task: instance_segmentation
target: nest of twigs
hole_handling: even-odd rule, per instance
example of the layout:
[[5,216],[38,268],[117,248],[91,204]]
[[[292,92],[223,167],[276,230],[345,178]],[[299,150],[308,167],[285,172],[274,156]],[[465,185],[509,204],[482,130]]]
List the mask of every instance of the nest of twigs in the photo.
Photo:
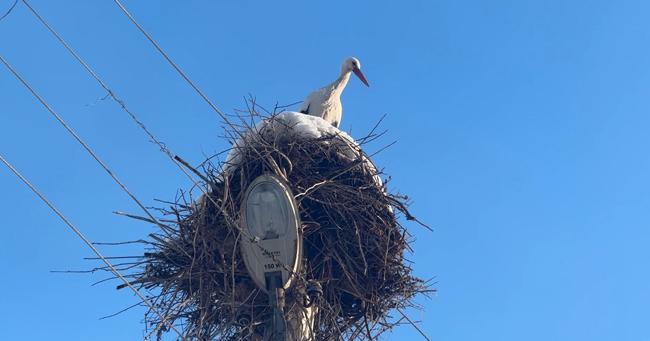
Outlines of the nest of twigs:
[[410,241],[409,233],[398,221],[399,213],[410,220],[414,219],[407,210],[404,197],[390,194],[381,180],[379,172],[357,144],[344,134],[331,127],[315,135],[295,126],[298,113],[268,118],[256,127],[247,126],[230,132],[238,138],[228,159],[219,165],[203,167],[202,176],[206,190],[195,202],[183,196],[165,212],[172,216],[162,220],[170,226],[151,236],[141,270],[133,275],[133,283],[145,288],[159,290],[152,301],[159,314],[149,311],[145,319],[159,337],[168,331],[167,324],[174,323],[188,339],[205,340],[262,340],[267,333],[266,324],[272,313],[266,294],[257,288],[249,276],[240,253],[241,239],[249,237],[241,232],[238,224],[242,197],[249,183],[261,174],[272,173],[284,179],[291,188],[299,207],[302,226],[303,250],[302,270],[286,293],[286,314],[293,319],[305,312],[305,287],[317,281],[322,287],[322,294],[309,310],[313,317],[313,325],[308,326],[315,340],[373,339],[400,322],[389,313],[395,309],[411,306],[414,295],[428,291],[425,283],[414,276],[405,257]]

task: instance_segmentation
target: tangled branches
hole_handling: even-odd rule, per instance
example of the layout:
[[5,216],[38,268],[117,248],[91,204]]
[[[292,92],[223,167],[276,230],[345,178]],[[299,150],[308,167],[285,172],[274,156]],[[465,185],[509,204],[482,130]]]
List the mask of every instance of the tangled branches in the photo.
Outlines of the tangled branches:
[[[151,235],[141,266],[132,274],[133,284],[158,292],[153,303],[168,321],[180,326],[188,339],[205,340],[262,340],[268,332],[266,326],[272,312],[266,294],[257,288],[249,276],[240,253],[241,240],[248,237],[238,226],[239,207],[248,184],[261,174],[272,173],[284,179],[291,188],[298,204],[302,223],[303,252],[302,269],[287,292],[285,312],[290,320],[299,321],[308,315],[313,322],[303,325],[302,339],[329,340],[349,339],[368,340],[393,327],[396,322],[390,315],[391,310],[412,306],[412,299],[416,294],[429,292],[426,283],[413,276],[405,258],[410,243],[408,231],[398,222],[397,213],[412,219],[402,197],[389,194],[375,167],[359,146],[343,133],[314,118],[295,113],[284,113],[266,119],[260,124],[232,133],[239,137],[226,161],[217,167],[207,166],[203,175],[208,189],[200,199],[193,202],[182,197],[165,211],[173,231]],[[307,304],[305,290],[311,283],[319,283],[323,290],[317,301]],[[164,324],[158,316],[149,312],[146,317],[147,324],[154,326],[159,337],[165,333]]]

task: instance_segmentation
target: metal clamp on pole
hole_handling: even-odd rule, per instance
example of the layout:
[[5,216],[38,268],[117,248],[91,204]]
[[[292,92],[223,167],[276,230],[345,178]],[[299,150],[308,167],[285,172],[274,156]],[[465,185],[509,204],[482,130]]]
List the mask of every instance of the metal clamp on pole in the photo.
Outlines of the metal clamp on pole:
[[271,331],[269,339],[271,341],[287,341],[287,333],[286,320],[284,312],[285,298],[284,293],[285,295],[284,289],[282,286],[282,274],[280,271],[265,273],[266,285],[268,292],[270,306],[273,308],[273,313],[271,321],[269,321],[269,330]]

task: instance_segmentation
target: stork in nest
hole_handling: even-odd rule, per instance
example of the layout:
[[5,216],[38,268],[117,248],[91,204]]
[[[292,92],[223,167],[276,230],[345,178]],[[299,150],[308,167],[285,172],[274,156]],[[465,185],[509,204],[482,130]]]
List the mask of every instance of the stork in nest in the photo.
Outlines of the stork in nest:
[[358,58],[350,57],[345,60],[341,66],[341,71],[340,75],[335,81],[330,84],[311,93],[304,101],[299,111],[304,114],[321,117],[335,127],[339,127],[342,117],[342,106],[340,97],[348,82],[352,72],[369,88],[369,84],[362,72],[360,63]]

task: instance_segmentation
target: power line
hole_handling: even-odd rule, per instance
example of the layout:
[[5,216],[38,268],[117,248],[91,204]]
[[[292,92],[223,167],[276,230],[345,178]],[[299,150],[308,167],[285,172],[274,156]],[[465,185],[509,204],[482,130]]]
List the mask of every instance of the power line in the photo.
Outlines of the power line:
[[[165,317],[156,309],[146,296],[145,296],[128,281],[112,264],[85,236],[71,221],[64,216],[62,212],[57,209],[40,191],[7,160],[0,154],[0,161],[8,168],[34,193],[72,230],[103,262],[111,271],[116,276],[121,280],[153,311],[161,318],[161,323],[167,324]],[[168,323],[168,327],[176,332],[180,337],[184,339],[181,333],[174,327],[172,323]]]
[[159,222],[149,211],[126,187],[116,176],[110,169],[105,162],[101,160],[98,156],[90,147],[63,119],[35,90],[8,62],[1,54],[0,56],[0,60],[11,72],[32,94],[56,119],[83,147],[92,157],[109,175],[119,186],[124,192],[128,194],[131,198],[147,215],[155,223],[164,231],[169,232],[170,228],[167,226]]
[[125,7],[120,0],[114,0],[114,2],[120,9],[138,29],[153,45],[158,51],[179,74],[192,88],[221,118],[224,122],[236,131],[235,127],[231,124],[227,117],[200,89],[186,74],[169,56],[147,31],[142,27]]
[[4,19],[9,15],[10,15],[13,10],[14,9],[18,2],[18,0],[15,0],[14,2],[8,10],[1,16],[0,17],[0,21]]
[[31,6],[27,0],[21,0],[35,16],[56,38],[68,51],[83,67],[100,85],[116,103],[120,105],[131,117],[165,153],[172,157],[171,152],[162,142],[155,137],[137,117],[134,113],[129,110],[121,99],[119,99],[112,89],[110,89],[97,73],[63,38],[59,33],[55,31],[53,27]]
[[42,16],[29,4],[27,0],[21,0],[34,15],[55,37],[65,48],[98,83],[108,94],[108,96],[120,106],[122,110],[126,112],[135,123],[146,133],[153,143],[157,145],[163,153],[167,155],[169,158],[182,172],[186,174],[193,183],[198,186],[199,185],[193,178],[174,157],[174,155],[167,145],[155,136],[136,115],[136,114],[127,107],[125,102],[116,95],[115,93],[90,65],[84,60]]

